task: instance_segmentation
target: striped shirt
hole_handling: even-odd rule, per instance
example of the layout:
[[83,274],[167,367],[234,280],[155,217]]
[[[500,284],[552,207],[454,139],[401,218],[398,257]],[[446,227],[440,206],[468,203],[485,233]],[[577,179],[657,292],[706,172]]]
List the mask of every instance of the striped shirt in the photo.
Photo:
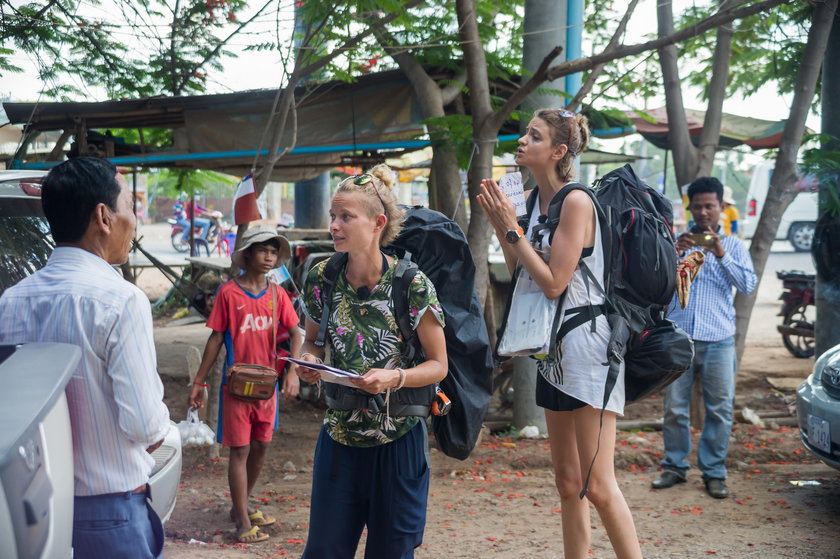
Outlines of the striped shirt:
[[731,236],[723,235],[719,228],[720,239],[725,252],[724,256],[718,260],[710,251],[697,247],[687,250],[683,257],[697,250],[702,250],[705,254],[705,262],[690,287],[689,302],[686,309],[681,309],[676,294],[669,308],[668,317],[675,322],[695,340],[710,342],[724,340],[734,335],[736,329],[733,288],[744,294],[752,293],[758,283],[749,254],[741,239]]
[[156,358],[149,301],[142,291],[122,278],[106,261],[87,251],[71,247],[57,247],[44,268],[7,290],[0,299],[0,343],[61,342],[80,346],[82,358],[66,388],[73,440],[75,487],[75,496],[86,496],[129,491],[147,483],[155,461],[145,449],[163,439],[170,426],[168,409],[163,402],[163,386],[156,370]]

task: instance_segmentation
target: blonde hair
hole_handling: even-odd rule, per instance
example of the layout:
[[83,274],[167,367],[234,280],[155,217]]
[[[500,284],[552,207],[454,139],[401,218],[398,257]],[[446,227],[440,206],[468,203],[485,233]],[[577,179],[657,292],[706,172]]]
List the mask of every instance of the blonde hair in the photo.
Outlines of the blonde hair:
[[538,109],[533,116],[539,118],[549,125],[553,146],[566,145],[568,150],[562,159],[557,162],[556,167],[557,174],[566,182],[572,178],[574,160],[587,148],[590,137],[590,132],[588,124],[588,120],[585,116],[558,109]]
[[381,234],[379,242],[380,246],[385,246],[395,239],[401,230],[405,212],[398,206],[394,192],[396,177],[392,169],[387,164],[378,164],[364,174],[370,175],[373,179],[363,184],[355,184],[359,176],[350,176],[341,181],[334,194],[355,192],[363,194],[362,203],[371,218],[380,214],[384,214],[387,220]]

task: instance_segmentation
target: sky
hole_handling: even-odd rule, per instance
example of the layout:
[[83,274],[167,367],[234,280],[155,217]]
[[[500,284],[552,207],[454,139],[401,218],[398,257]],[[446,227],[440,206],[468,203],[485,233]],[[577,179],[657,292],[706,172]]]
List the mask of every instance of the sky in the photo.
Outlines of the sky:
[[[243,50],[252,38],[243,36],[233,39],[232,48],[239,57],[226,61],[223,72],[210,72],[209,93],[221,93],[251,89],[276,87],[281,84],[282,68],[276,53]],[[731,97],[724,102],[724,112],[773,120],[785,117],[789,111],[792,95],[780,96],[771,84],[749,98]],[[37,62],[28,55],[16,53],[11,61],[25,69],[25,73],[0,76],[0,97],[9,97],[14,101],[39,101],[43,85],[36,75]],[[655,0],[642,0],[639,5],[629,25],[625,45],[644,41],[644,34],[655,33]],[[94,9],[99,16],[112,21],[119,21],[119,15],[108,13],[107,9],[95,8],[85,0],[81,0],[80,12],[92,13]],[[697,98],[696,91],[684,91],[686,108],[703,109],[705,104]],[[87,100],[104,100],[105,96],[100,87],[86,87]],[[256,28],[272,36],[275,23],[272,16],[263,18],[263,23]],[[675,14],[695,2],[704,3],[697,0],[675,0],[674,7]],[[813,129],[819,130],[819,116],[812,114],[807,124]],[[648,107],[664,106],[664,97],[648,100]],[[282,16],[287,22],[292,19],[291,0]],[[628,108],[642,105],[640,101],[628,100]]]

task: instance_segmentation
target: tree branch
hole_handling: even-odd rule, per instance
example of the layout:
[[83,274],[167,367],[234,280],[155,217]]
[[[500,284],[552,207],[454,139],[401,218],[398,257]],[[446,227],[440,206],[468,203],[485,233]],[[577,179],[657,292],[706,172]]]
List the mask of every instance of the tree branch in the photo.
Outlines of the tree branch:
[[216,45],[213,50],[206,54],[204,58],[190,69],[188,72],[182,74],[182,79],[178,85],[178,93],[183,90],[187,83],[195,73],[211,60],[217,56],[219,52],[230,40],[262,14],[271,4],[274,0],[268,0],[265,4],[247,20],[243,22],[225,38]]
[[[257,174],[255,184],[257,195],[261,194],[265,187],[276,163],[282,155],[288,151],[279,152],[280,144],[286,125],[287,116],[294,103],[295,89],[300,80],[304,76],[314,73],[325,66],[332,60],[344,52],[354,47],[377,30],[383,28],[389,23],[400,16],[398,11],[387,15],[376,23],[371,25],[364,31],[334,50],[329,54],[301,68],[297,65],[303,58],[303,54],[299,54],[293,71],[289,78],[287,85],[283,90],[278,106],[279,120],[273,134],[266,162]],[[403,5],[405,11],[424,2],[424,0],[412,0]]]
[[[318,60],[303,68],[298,73],[296,68],[295,72],[299,75],[307,75],[313,73],[327,65],[329,62],[342,53],[355,47],[378,29],[383,28],[389,23],[401,15],[395,12],[386,16],[352,39],[348,41],[328,55]],[[407,10],[422,4],[426,0],[412,0],[403,5],[403,10]]]
[[80,25],[78,21],[76,21],[74,15],[70,14],[60,2],[55,3],[61,12],[65,14],[71,22],[76,23],[76,27],[88,40],[96,52],[102,56],[103,60],[115,74],[120,74],[124,73],[120,69],[114,62],[111,55],[104,50],[101,44],[85,27],[85,25]]
[[[733,28],[727,24],[718,27],[712,66],[712,76],[708,88],[708,102],[704,122],[699,141],[699,158],[698,173],[700,176],[710,174],[713,166],[715,153],[719,143],[723,111],[723,106],[729,74],[729,70],[732,48]],[[724,0],[721,3],[722,7],[728,0]]]
[[452,82],[441,89],[441,93],[442,101],[445,106],[453,102],[463,91],[463,87],[466,83],[466,74],[462,72],[452,78]]
[[[497,111],[493,118],[494,123],[500,128],[511,112],[517,108],[524,100],[527,96],[541,84],[547,81],[551,81],[547,77],[549,66],[554,59],[561,54],[563,50],[563,46],[555,46],[544,58],[533,75],[524,86],[514,91],[501,108]],[[526,94],[521,94],[522,90],[527,90]]]
[[[594,66],[587,77],[587,79],[567,106],[567,110],[575,112],[585,96],[591,91],[606,64],[602,63]],[[611,52],[617,48],[621,37],[624,33],[627,25],[639,1],[640,0],[631,0],[626,11],[614,33],[604,50],[605,53]]]
[[[701,34],[709,30],[729,22],[769,10],[791,0],[764,0],[750,6],[721,10],[699,22],[686,27],[672,34],[639,44],[631,45],[616,49],[611,52],[603,52],[597,55],[564,62],[550,68],[542,79],[537,80],[537,73],[533,76],[514,93],[497,113],[499,113],[498,121],[503,122],[516,107],[545,81],[552,81],[567,75],[589,70],[600,64],[607,63],[617,59],[636,55],[646,51],[659,49],[685,40]],[[507,113],[502,113],[503,108]]]

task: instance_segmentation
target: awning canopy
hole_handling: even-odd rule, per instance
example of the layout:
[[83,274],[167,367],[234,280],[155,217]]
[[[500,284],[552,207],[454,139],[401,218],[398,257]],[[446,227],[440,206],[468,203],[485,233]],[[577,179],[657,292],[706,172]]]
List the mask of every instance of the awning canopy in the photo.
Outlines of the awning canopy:
[[[174,130],[175,147],[161,151],[115,141],[113,160],[116,164],[203,168],[238,175],[247,174],[257,150],[267,151],[269,139],[263,138],[277,90],[254,90],[229,94],[182,97],[165,97],[85,103],[3,103],[11,123],[24,125],[33,131],[56,130],[77,130],[80,122],[89,130],[128,128],[169,128]],[[342,154],[379,150],[403,150],[426,131],[419,122],[423,119],[409,83],[399,70],[361,76],[355,83],[329,82],[296,90],[297,122],[290,118],[280,146],[292,145],[292,131],[296,125],[297,136],[295,145],[300,147],[280,160],[272,176],[272,180],[291,181],[310,179],[342,162]],[[90,153],[102,156],[98,135],[91,140]]]
[[[227,94],[152,98],[95,102],[3,103],[10,123],[23,125],[28,132],[58,131],[86,132],[86,154],[107,157],[117,165],[132,166],[209,169],[241,176],[249,172],[256,153],[267,154],[268,140],[263,138],[277,89],[245,91]],[[430,145],[422,120],[423,116],[409,83],[400,69],[362,75],[353,83],[337,81],[301,86],[296,90],[297,122],[289,121],[289,128],[296,126],[297,135],[294,149],[278,161],[271,178],[276,181],[298,181],[312,178],[328,169],[341,165],[364,165],[376,160],[395,156]],[[100,133],[121,128],[130,129],[167,128],[173,130],[175,146],[163,150],[126,142],[121,138]],[[595,137],[611,137],[632,133],[633,127],[615,125],[608,119],[591,131]],[[519,122],[511,119],[500,131],[499,141],[518,138]],[[23,167],[43,169],[56,165],[30,153],[23,160]],[[280,144],[282,148],[292,144],[292,135],[288,130]],[[498,84],[500,96],[508,93],[507,84]],[[80,151],[78,143],[69,152],[76,156]],[[439,77],[446,71],[431,71]]]
[[[725,148],[746,145],[755,150],[759,149],[778,148],[786,120],[772,121],[723,113],[721,129],[718,145]],[[647,140],[662,149],[670,149],[668,138],[669,127],[666,107],[642,111],[647,118],[640,116],[641,111],[627,111],[626,115],[633,120],[637,131]],[[706,112],[701,110],[685,109],[692,143],[698,145]],[[649,122],[651,117],[656,122]],[[814,133],[809,130],[805,133]]]

